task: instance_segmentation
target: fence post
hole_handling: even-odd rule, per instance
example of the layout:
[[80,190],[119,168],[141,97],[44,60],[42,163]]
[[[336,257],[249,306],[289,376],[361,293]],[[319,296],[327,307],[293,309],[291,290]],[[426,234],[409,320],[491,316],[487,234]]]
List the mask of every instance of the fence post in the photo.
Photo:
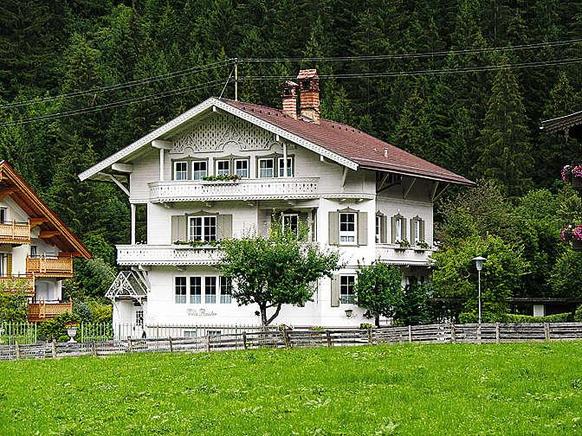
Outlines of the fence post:
[[172,354],[173,350],[173,343],[172,338],[173,337],[169,336],[169,345],[170,351]]
[[95,357],[97,357],[97,351],[96,342],[94,341],[93,340],[91,348],[92,354]]
[[56,343],[56,339],[53,339],[52,341],[52,345],[51,349],[52,353],[52,357],[55,358],[57,357],[57,350]]
[[286,348],[290,348],[290,339],[288,334],[287,327],[285,324],[281,329],[281,331],[283,338],[284,344]]
[[412,327],[410,324],[408,327],[408,337],[410,344],[412,341]]
[[326,335],[327,345],[328,347],[332,347],[332,340],[331,335],[329,330],[326,330]]
[[501,343],[500,342],[500,323],[498,322],[496,322],[495,329],[495,339],[497,344]]
[[451,343],[455,343],[456,341],[456,332],[454,322],[451,322],[450,325]]
[[549,323],[545,322],[547,323],[544,323],[544,337],[546,341],[549,341],[550,339],[550,332]]
[[243,347],[246,351],[247,347],[247,336],[246,331],[243,331],[242,334],[243,343]]
[[209,352],[210,352],[211,341],[210,336],[210,334],[209,336],[207,332],[206,339],[206,351]]
[[128,337],[128,352],[132,352],[132,338],[130,337]]
[[372,342],[372,328],[368,328],[367,334],[368,336],[368,343],[371,344],[372,344],[373,340]]
[[477,343],[481,344],[481,324],[478,324],[477,329]]
[[37,331],[37,323],[32,324],[34,325],[34,342],[35,344],[38,340]]
[[15,341],[15,347],[16,355],[16,359],[20,359],[21,355],[20,354],[20,346],[18,342],[19,341]]

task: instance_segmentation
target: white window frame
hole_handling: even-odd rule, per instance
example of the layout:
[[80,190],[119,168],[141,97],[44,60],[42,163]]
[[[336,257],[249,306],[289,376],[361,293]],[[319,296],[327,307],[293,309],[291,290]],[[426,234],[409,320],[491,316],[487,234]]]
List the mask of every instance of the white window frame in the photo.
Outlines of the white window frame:
[[[184,181],[188,180],[188,161],[175,161],[173,162],[174,170],[174,180],[177,181]],[[178,170],[177,167],[179,165],[183,165],[181,164],[185,165],[185,170]],[[182,177],[178,178],[178,174],[180,174],[184,173],[185,171],[185,174],[183,178]]]
[[[228,277],[223,276],[219,276],[220,302],[220,304],[232,304],[232,279]],[[223,292],[224,290],[228,290],[228,292]]]
[[[202,181],[204,177],[208,176],[208,162],[205,160],[195,160],[191,162],[192,176],[192,180],[197,181]],[[205,170],[195,170],[194,166],[196,165],[204,165]]]
[[[338,216],[339,226],[339,241],[340,245],[357,245],[357,228],[358,222],[357,224],[358,214],[355,212],[339,212],[339,218]],[[353,230],[342,230],[342,215],[351,215],[354,217],[353,222]],[[352,239],[353,238],[351,241],[348,239]]]
[[414,230],[414,242],[415,244],[421,242],[421,234],[420,230],[421,226],[421,221],[422,220],[418,219],[414,221],[413,232]]
[[382,216],[377,214],[375,217],[375,241],[376,243],[380,243],[382,239]]
[[[203,276],[190,276],[188,282],[190,300],[190,304],[202,304],[203,288]],[[199,282],[198,284],[199,294],[194,293],[193,291],[196,287],[196,278]]]
[[[204,276],[204,300],[205,304],[217,304],[218,288],[219,285],[217,276]],[[208,290],[210,288],[209,283],[212,280],[214,280],[214,293],[209,295]]]
[[[258,161],[258,169],[257,167],[258,174],[258,178],[271,178],[275,177],[276,172],[275,163],[275,159],[271,157],[272,158],[259,158]],[[266,162],[269,161],[273,164],[271,169],[272,171],[271,175],[263,175],[261,165],[262,162]]]
[[295,233],[298,237],[299,231],[299,222],[300,224],[299,218],[299,214],[297,213],[282,213],[281,216],[281,224],[283,231],[285,231],[287,226],[286,221],[286,219],[290,219],[295,218],[296,220],[296,224]]
[[198,337],[198,331],[196,330],[183,330],[183,337],[186,338],[194,338]]
[[[340,304],[355,304],[355,289],[354,291],[356,276],[352,274],[343,274],[339,276],[340,284]],[[352,293],[347,293],[343,291],[350,286],[351,281]]]
[[[215,173],[217,176],[224,175],[230,175],[231,173],[231,161],[227,159],[220,159],[215,161]],[[226,173],[224,169],[219,169],[219,165],[222,163],[227,163]]]
[[[175,303],[178,304],[186,304],[187,300],[188,286],[188,281],[187,277],[183,276],[176,276],[174,279],[174,287]],[[178,293],[178,287],[182,288],[183,285],[183,287],[184,292],[182,292]],[[178,283],[178,280],[180,280],[183,279],[184,283],[184,285]]]
[[[194,241],[193,236],[192,220],[201,220],[201,238],[197,240],[208,242],[217,241],[218,229],[217,215],[194,215],[188,217],[187,235],[188,241]],[[207,236],[207,227],[210,227],[207,223],[207,221],[214,220],[214,234],[210,233]]]
[[[241,178],[249,178],[250,170],[250,163],[249,159],[236,159],[235,158],[234,163],[233,173]],[[237,165],[239,162],[243,162],[246,164],[246,168],[238,170]]]
[[[287,159],[287,177],[293,177],[294,175],[294,160],[292,156],[288,156]],[[279,157],[278,160],[278,176],[281,177],[285,177],[284,172],[284,157]]]
[[404,229],[402,217],[398,216],[397,217],[395,225],[395,233],[396,233],[395,237],[395,241],[403,241],[403,231]]

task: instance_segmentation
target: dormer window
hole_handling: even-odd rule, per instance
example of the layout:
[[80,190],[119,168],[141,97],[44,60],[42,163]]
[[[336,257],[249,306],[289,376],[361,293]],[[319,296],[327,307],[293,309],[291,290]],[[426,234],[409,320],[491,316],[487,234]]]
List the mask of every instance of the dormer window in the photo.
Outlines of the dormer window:
[[274,165],[274,159],[272,158],[262,158],[258,160],[259,166],[259,178],[271,178],[275,176]]
[[178,161],[174,162],[174,180],[180,181],[184,180],[188,180],[188,162],[184,161]]
[[203,178],[207,176],[207,162],[205,161],[193,161],[192,164],[192,179],[197,181],[202,180],[203,180]]

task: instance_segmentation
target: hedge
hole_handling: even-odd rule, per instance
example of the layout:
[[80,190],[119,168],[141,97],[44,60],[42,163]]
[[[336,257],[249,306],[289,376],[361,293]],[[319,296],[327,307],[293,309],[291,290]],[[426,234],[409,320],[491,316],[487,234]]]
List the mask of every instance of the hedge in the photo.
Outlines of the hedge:
[[515,314],[504,314],[504,322],[511,323],[532,323],[555,322],[565,322],[572,321],[573,317],[572,313],[569,312],[565,313],[561,313],[552,315],[542,316],[535,316]]

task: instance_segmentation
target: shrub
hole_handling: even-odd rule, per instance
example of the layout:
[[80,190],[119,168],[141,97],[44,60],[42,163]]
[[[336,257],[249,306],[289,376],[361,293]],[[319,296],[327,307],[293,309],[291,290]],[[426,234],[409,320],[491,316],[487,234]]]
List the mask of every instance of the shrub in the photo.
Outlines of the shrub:
[[66,324],[70,322],[79,322],[79,318],[74,314],[64,313],[55,318],[45,321],[38,324],[38,338],[42,340],[49,341],[55,340],[59,342],[67,341],[70,338],[67,334]]
[[552,315],[542,316],[535,316],[516,314],[505,314],[503,321],[509,323],[532,323],[555,322],[567,322],[572,320],[572,314],[568,312],[569,313],[561,313]]
[[93,322],[98,323],[107,323],[112,321],[112,304],[105,304],[94,301],[87,303],[87,305],[91,313],[91,317]]
[[574,321],[578,322],[582,322],[582,303],[576,310],[574,316]]
[[375,326],[373,324],[369,323],[361,323],[360,325],[360,329],[371,329]]

